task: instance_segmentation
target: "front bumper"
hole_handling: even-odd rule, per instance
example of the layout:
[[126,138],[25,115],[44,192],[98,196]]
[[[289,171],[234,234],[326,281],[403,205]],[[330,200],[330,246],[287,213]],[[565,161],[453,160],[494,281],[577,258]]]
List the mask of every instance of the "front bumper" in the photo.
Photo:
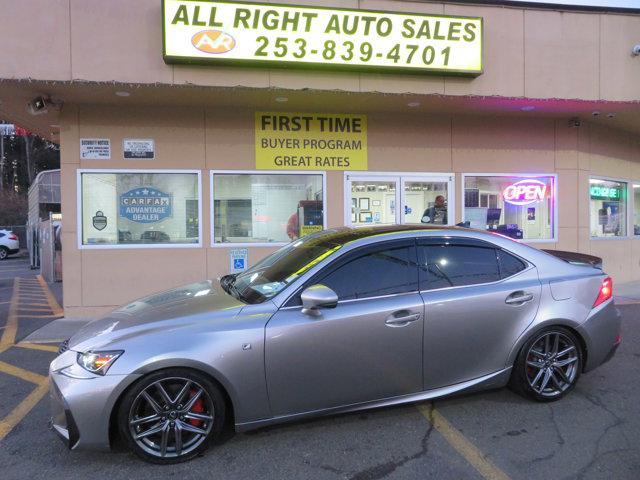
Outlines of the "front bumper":
[[111,414],[118,398],[127,387],[141,375],[112,375],[98,376],[76,369],[76,351],[66,351],[61,354],[51,363],[49,372],[51,413],[50,428],[59,436],[69,449],[93,449],[106,450],[110,448],[109,435],[109,425]]

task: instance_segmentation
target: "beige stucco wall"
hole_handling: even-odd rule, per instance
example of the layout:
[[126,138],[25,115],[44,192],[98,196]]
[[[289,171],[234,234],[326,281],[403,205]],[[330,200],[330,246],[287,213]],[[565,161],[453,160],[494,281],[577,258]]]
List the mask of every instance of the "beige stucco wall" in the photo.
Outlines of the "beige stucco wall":
[[476,79],[435,76],[385,75],[349,73],[313,73],[275,69],[213,68],[165,65],[162,59],[161,9],[160,0],[1,0],[0,5],[0,44],[11,47],[0,49],[0,79],[112,81],[126,83],[225,86],[298,89],[303,88],[371,92],[461,95],[494,95],[510,97],[599,99],[628,101],[640,99],[640,59],[630,56],[631,48],[640,41],[640,15],[608,13],[584,13],[513,7],[446,4],[441,2],[380,0],[280,0],[266,3],[284,3],[483,17],[485,26],[484,61],[486,72]]
[[[129,109],[66,105],[62,114],[61,131],[64,284],[64,307],[68,316],[92,315],[151,292],[228,273],[228,248],[210,248],[210,210],[209,169],[254,170],[254,112],[249,110],[233,112],[199,108],[140,107]],[[588,176],[592,174],[640,180],[640,141],[629,134],[588,123],[573,129],[564,121],[540,118],[417,116],[385,114],[368,115],[369,171],[456,172],[456,221],[461,221],[461,173],[483,172],[510,173],[558,173],[559,242],[540,246],[592,253],[604,258],[605,268],[617,282],[640,278],[640,239],[608,240],[589,240]],[[202,170],[203,247],[182,249],[155,248],[151,249],[78,250],[76,219],[76,172],[78,168],[177,168]],[[329,227],[344,224],[343,171],[327,172],[326,207]],[[79,137],[111,138],[113,159],[106,161],[79,161]],[[123,138],[154,138],[156,142],[156,160],[122,160],[121,143]],[[274,248],[252,247],[249,252],[250,264],[271,252]]]

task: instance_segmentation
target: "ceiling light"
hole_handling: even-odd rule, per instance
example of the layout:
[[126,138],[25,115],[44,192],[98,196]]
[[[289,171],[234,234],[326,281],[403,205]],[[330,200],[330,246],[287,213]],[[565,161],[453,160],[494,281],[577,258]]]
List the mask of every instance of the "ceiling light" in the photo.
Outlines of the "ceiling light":
[[528,112],[535,110],[536,107],[532,105],[527,105],[522,107],[521,106],[521,111]]
[[277,97],[276,96],[275,101],[279,103],[284,103],[288,101],[288,98],[286,97],[282,97]]
[[59,129],[61,127],[57,124],[51,124],[50,127],[53,128]]
[[123,97],[129,97],[130,95],[130,93],[126,91],[116,91],[115,94],[116,96]]
[[420,106],[420,102],[409,102],[408,104],[407,102],[407,106],[411,107],[412,108]]
[[614,113],[608,113],[607,116],[609,118],[613,118],[617,115]]
[[594,111],[593,110],[592,114],[595,118],[596,117],[600,115],[600,111]]

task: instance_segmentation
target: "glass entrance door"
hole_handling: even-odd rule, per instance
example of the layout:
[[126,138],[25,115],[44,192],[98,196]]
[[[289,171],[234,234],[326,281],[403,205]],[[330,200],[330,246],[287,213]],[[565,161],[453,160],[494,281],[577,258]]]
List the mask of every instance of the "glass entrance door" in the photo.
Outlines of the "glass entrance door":
[[445,225],[454,223],[454,202],[453,175],[422,175],[412,174],[408,175],[376,174],[357,175],[347,174],[345,178],[345,226],[356,226],[402,224],[426,224]]
[[350,221],[347,225],[356,226],[379,225],[386,225],[399,223],[398,212],[399,196],[398,179],[391,177],[355,177],[348,182],[348,188],[350,207]]

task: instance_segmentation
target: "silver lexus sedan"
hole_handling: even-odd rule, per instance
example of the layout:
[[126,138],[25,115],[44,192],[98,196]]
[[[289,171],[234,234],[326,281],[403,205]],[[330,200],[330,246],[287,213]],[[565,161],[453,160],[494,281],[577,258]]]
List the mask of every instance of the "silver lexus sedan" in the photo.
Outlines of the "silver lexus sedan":
[[143,459],[157,463],[174,463],[193,458],[219,437],[227,420],[238,432],[302,418],[431,399],[455,393],[508,386],[535,401],[554,401],[572,391],[580,375],[611,359],[621,340],[621,318],[612,300],[612,282],[593,257],[567,253],[546,253],[499,235],[462,228],[397,226],[323,231],[288,244],[243,273],[179,288],[140,299],[92,322],[63,344],[50,369],[52,412],[51,426],[71,449],[106,448],[120,440]]

